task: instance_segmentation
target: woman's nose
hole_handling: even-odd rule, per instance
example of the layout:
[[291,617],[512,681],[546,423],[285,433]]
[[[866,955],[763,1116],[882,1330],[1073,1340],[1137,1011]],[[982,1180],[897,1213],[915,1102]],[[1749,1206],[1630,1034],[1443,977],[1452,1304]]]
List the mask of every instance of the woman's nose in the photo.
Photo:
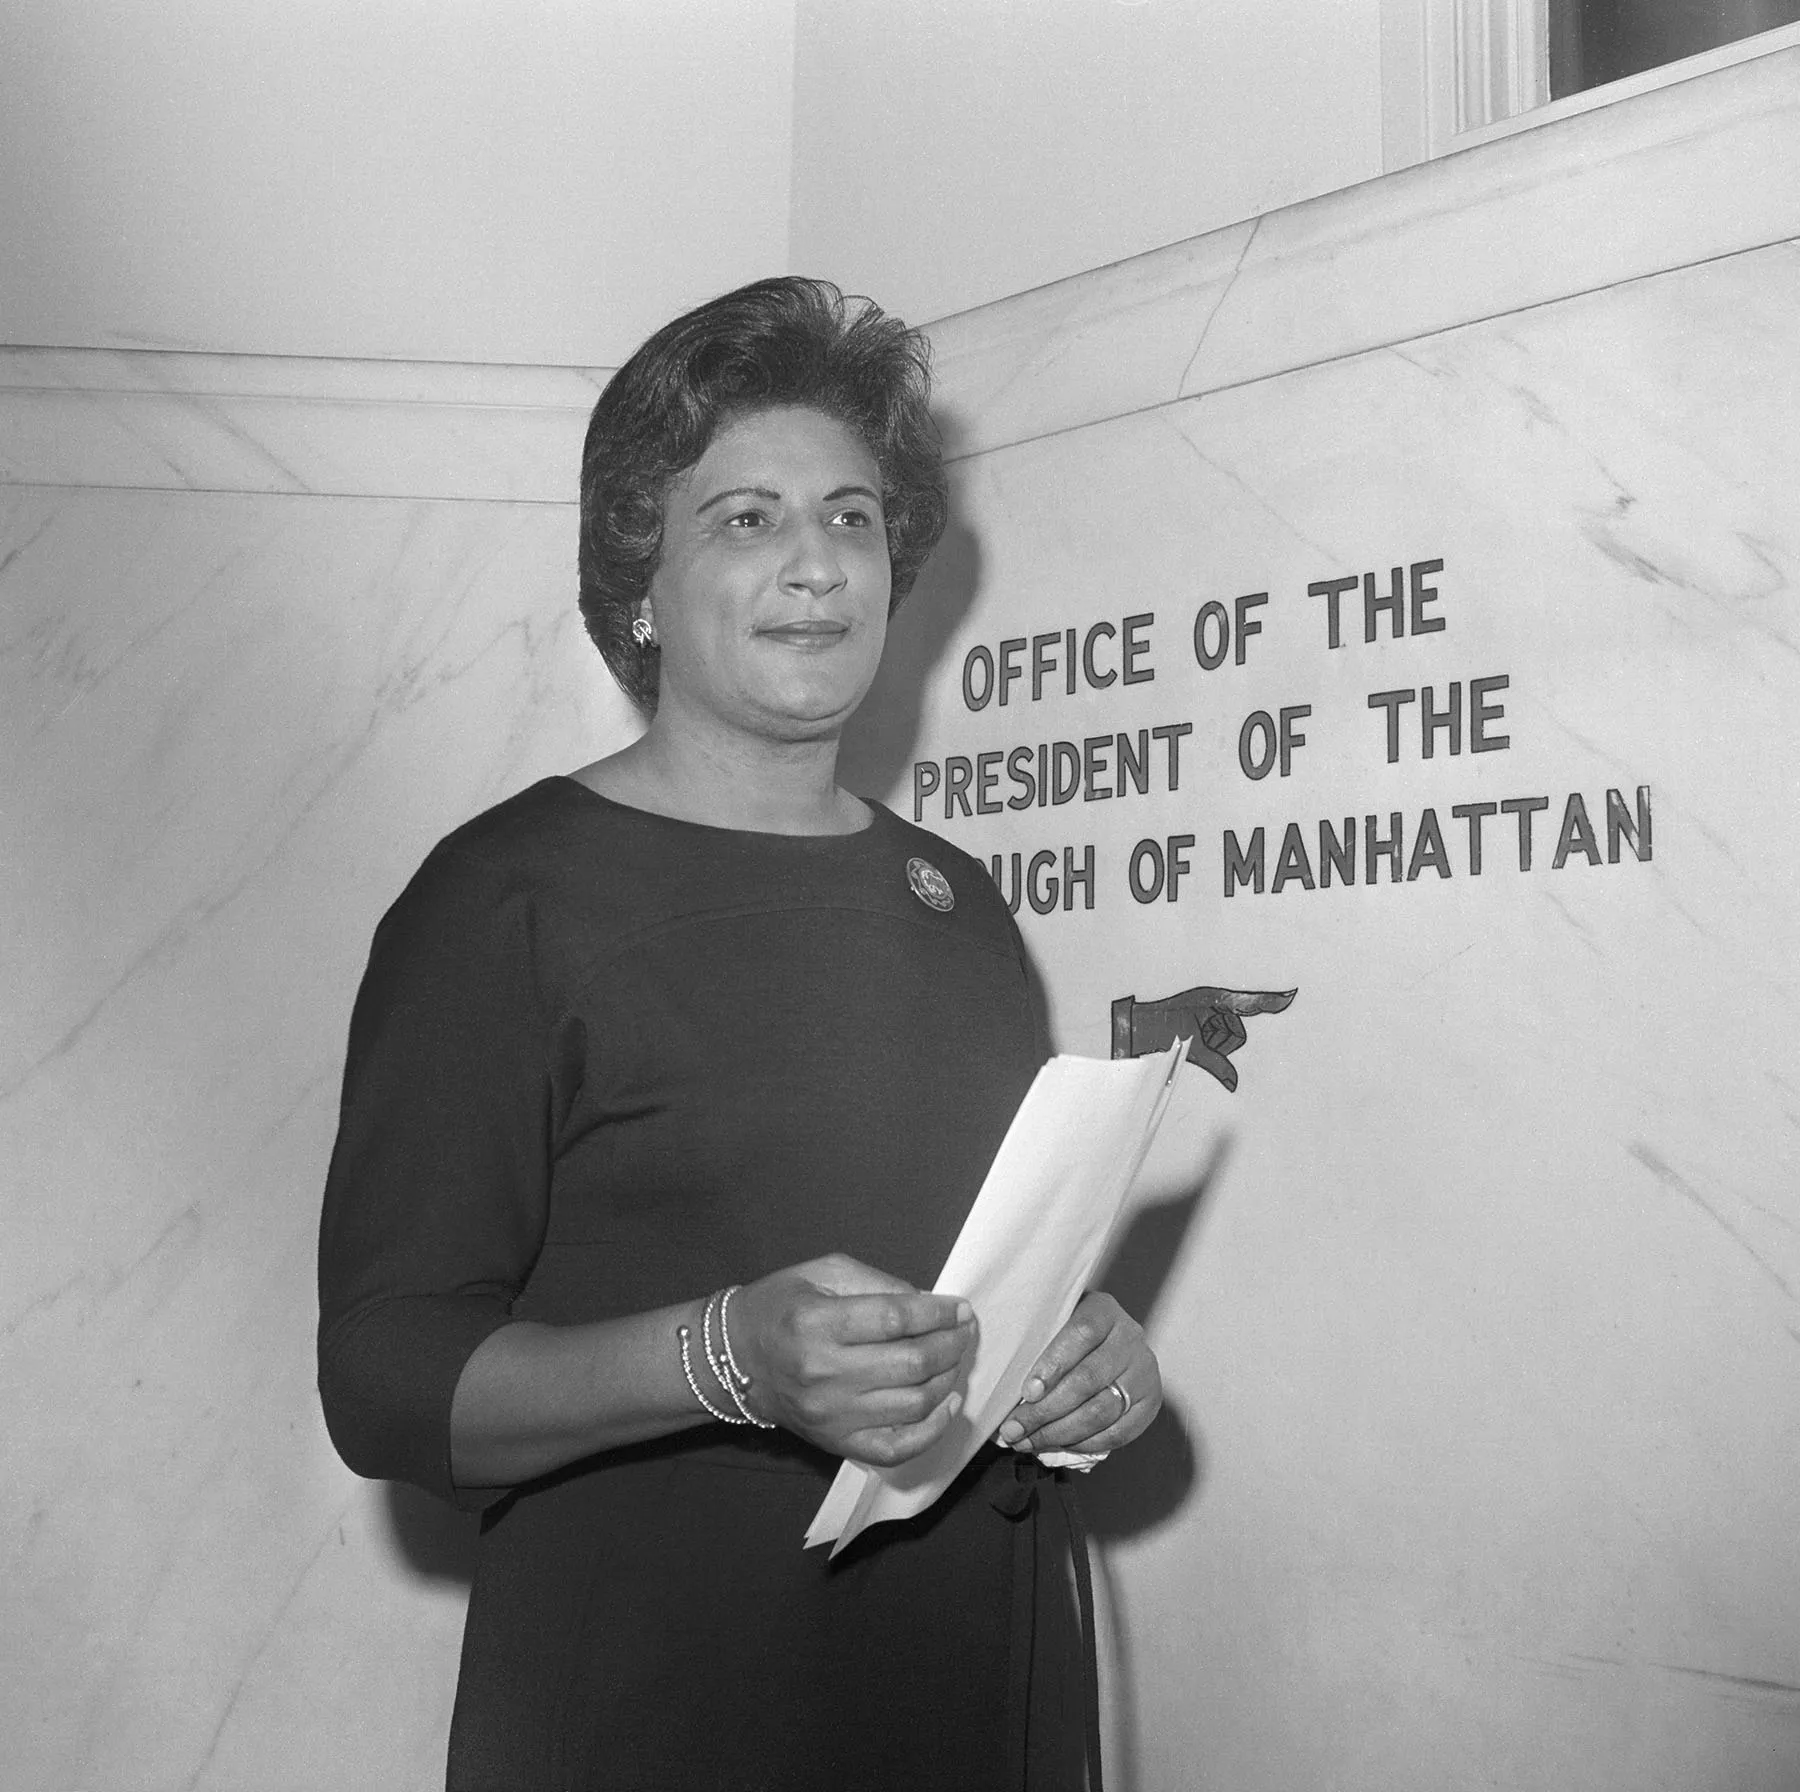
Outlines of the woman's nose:
[[843,562],[836,543],[823,525],[805,522],[796,529],[783,570],[783,582],[791,587],[818,593],[835,589],[845,582]]

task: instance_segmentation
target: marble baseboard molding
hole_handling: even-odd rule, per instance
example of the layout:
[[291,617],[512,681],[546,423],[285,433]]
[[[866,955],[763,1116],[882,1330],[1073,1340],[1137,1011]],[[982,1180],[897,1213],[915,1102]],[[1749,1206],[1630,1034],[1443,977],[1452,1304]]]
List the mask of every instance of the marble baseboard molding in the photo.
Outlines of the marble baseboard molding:
[[336,360],[111,350],[0,347],[0,485],[16,485],[573,504],[587,416],[610,369]]
[[1427,335],[1800,236],[1800,47],[1556,122],[936,322],[930,329],[953,455],[967,456]]

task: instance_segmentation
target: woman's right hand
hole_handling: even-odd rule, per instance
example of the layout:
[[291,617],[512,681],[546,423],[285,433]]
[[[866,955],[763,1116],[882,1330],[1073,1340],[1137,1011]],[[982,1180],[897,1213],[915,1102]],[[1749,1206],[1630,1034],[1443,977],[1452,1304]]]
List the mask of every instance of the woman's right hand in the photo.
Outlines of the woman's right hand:
[[962,1406],[961,1387],[974,1354],[978,1326],[968,1301],[928,1293],[844,1255],[833,1254],[776,1272],[742,1288],[731,1301],[731,1346],[752,1383],[746,1397],[753,1410],[833,1454],[876,1467],[891,1467],[921,1454],[939,1439]]

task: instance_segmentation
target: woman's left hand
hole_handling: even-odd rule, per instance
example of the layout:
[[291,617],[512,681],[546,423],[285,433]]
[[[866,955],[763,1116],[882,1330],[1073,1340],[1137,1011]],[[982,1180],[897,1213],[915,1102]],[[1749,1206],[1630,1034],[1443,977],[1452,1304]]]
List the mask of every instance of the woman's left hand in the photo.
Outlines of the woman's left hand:
[[1026,1380],[1021,1400],[1000,1427],[997,1441],[1008,1447],[1038,1453],[1051,1450],[1111,1451],[1133,1440],[1147,1428],[1161,1407],[1162,1393],[1159,1367],[1142,1329],[1109,1294],[1094,1292],[1084,1296],[1072,1317],[1042,1355]]

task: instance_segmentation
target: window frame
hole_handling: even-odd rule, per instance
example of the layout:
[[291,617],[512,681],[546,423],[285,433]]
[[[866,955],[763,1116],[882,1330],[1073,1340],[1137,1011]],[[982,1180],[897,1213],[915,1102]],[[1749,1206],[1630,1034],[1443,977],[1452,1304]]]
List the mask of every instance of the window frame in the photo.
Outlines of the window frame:
[[1390,172],[1799,45],[1800,23],[1783,26],[1554,101],[1549,100],[1548,0],[1380,0],[1383,171]]

